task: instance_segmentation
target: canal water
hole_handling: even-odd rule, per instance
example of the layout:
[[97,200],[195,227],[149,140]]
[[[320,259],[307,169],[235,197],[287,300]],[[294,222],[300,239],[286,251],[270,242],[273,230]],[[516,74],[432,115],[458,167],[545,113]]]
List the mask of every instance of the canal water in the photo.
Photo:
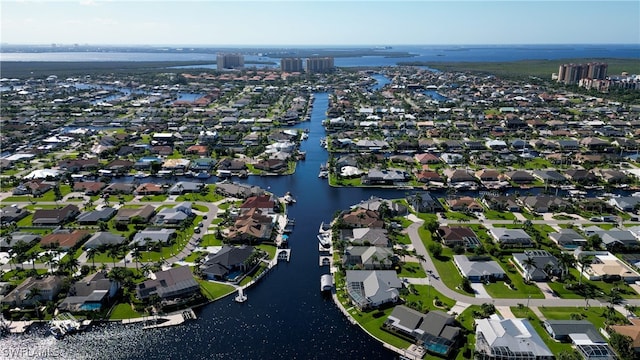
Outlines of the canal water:
[[319,267],[317,232],[321,222],[330,220],[335,212],[375,195],[398,197],[405,195],[405,191],[329,187],[326,179],[318,178],[320,164],[327,162],[327,151],[320,147],[320,139],[326,135],[321,123],[325,118],[328,101],[328,93],[317,93],[315,100],[311,121],[297,126],[309,129],[309,137],[300,148],[307,153],[306,160],[299,162],[294,175],[273,177],[249,177],[246,182],[260,186],[282,197],[289,190],[298,201],[289,207],[288,215],[296,221],[295,228],[290,237],[291,261],[277,266],[255,286],[246,291],[248,301],[242,304],[234,303],[231,296],[197,310],[198,319],[174,328],[143,330],[136,326],[110,325],[98,326],[88,332],[67,337],[59,341],[44,335],[44,328],[23,336],[0,339],[0,358],[4,356],[3,349],[25,349],[22,357],[28,357],[29,352],[67,359],[128,359],[137,358],[160,359],[392,359],[396,356],[356,326],[349,323],[331,300],[320,293],[320,276],[328,271],[328,267]]

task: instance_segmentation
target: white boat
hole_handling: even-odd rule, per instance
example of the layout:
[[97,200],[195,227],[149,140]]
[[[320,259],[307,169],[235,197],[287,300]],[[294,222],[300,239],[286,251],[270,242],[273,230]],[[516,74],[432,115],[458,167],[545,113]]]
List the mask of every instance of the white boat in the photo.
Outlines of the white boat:
[[284,202],[288,204],[292,204],[296,202],[295,198],[290,194],[292,193],[287,192],[283,198]]
[[55,338],[60,339],[66,335],[83,329],[82,323],[75,318],[72,314],[68,313],[62,313],[51,320],[49,324],[49,331]]
[[134,173],[134,178],[145,178],[149,176],[149,174],[142,172],[141,173],[140,171],[135,174]]
[[324,170],[320,171],[320,172],[318,176],[320,178],[328,178],[329,174],[328,171]]
[[247,300],[247,296],[244,294],[243,289],[241,286],[238,290],[238,294],[234,299],[235,302],[241,303],[245,302]]
[[206,171],[202,171],[198,173],[198,174],[194,176],[199,179],[206,179],[210,178],[211,175]]

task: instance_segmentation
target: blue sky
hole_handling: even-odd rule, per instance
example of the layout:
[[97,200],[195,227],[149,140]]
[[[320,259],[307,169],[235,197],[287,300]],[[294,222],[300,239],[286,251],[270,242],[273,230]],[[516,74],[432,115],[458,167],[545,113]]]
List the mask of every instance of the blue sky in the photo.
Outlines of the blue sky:
[[631,44],[640,44],[640,2],[636,0],[614,1],[523,1],[519,0],[489,1],[433,1],[429,0],[399,1],[241,1],[134,1],[112,0],[53,1],[1,0],[0,5],[0,42],[14,44],[106,44],[159,45],[163,44],[204,45],[318,45],[486,44]]

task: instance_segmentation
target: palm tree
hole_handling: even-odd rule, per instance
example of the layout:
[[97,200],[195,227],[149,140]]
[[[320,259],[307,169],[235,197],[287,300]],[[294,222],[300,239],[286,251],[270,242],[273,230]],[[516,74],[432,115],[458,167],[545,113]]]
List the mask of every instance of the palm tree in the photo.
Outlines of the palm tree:
[[134,247],[131,253],[131,255],[136,265],[136,270],[138,270],[138,265],[140,261],[142,258],[142,253],[138,247]]
[[569,272],[569,267],[573,267],[575,264],[575,259],[571,254],[562,252],[558,257],[558,260],[560,265],[562,268],[561,279],[564,279]]
[[637,310],[637,306],[630,304],[626,303],[624,307],[628,314],[627,316],[630,317],[632,313],[633,313]]
[[65,267],[71,272],[69,273],[74,274],[78,269],[80,265],[80,262],[75,258],[70,258],[70,259],[65,262],[64,261]]
[[582,278],[585,271],[590,268],[593,262],[593,258],[592,258],[588,256],[582,256],[578,261],[581,267],[581,275],[579,280],[579,284],[582,285]]
[[92,262],[92,268],[95,268],[95,258],[97,254],[97,249],[95,248],[89,248],[87,251],[87,259],[91,260]]
[[116,266],[116,259],[120,256],[121,252],[119,248],[115,246],[111,246],[107,251],[107,255],[112,259],[114,269]]
[[34,300],[34,305],[36,312],[37,317],[40,318],[39,311],[39,301],[41,297],[42,291],[36,286],[33,287],[31,287],[25,296],[25,300]]
[[536,267],[536,263],[534,259],[528,255],[527,256],[522,262],[524,266],[525,272],[526,280],[528,283],[531,279],[531,269]]

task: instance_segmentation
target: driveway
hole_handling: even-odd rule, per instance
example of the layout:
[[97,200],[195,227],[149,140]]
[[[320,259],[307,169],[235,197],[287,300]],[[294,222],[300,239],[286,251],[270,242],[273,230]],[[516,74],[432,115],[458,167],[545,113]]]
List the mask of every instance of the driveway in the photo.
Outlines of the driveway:
[[558,298],[558,297],[555,293],[549,286],[546,282],[536,282],[536,284],[540,289],[544,295],[546,299],[551,299]]
[[484,287],[484,285],[480,283],[471,283],[471,287],[472,287],[476,295],[476,298],[491,298],[491,296],[489,295]]

